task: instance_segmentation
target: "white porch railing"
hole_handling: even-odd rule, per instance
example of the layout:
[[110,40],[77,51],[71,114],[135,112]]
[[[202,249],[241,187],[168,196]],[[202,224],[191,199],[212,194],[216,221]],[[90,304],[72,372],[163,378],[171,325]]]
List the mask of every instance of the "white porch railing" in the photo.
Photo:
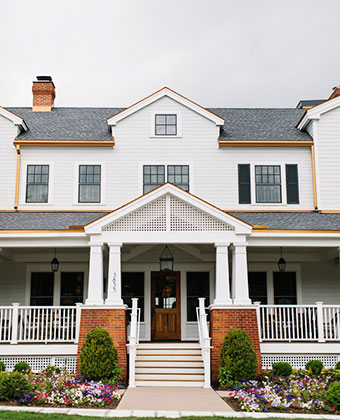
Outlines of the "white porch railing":
[[312,341],[316,342],[335,341],[340,341],[340,305],[325,305],[321,302],[316,302],[316,305],[263,305],[257,304],[257,312],[260,337],[260,341]]
[[136,354],[136,350],[139,343],[140,321],[140,315],[141,311],[138,307],[138,298],[132,298],[131,319],[130,331],[129,342],[127,345],[129,348],[129,387],[136,387],[135,380],[135,376]]
[[210,361],[211,343],[210,344],[211,339],[209,336],[208,324],[207,319],[207,315],[205,307],[205,298],[199,298],[199,306],[196,310],[198,324],[199,340],[201,346],[202,352],[203,361],[204,369],[204,387],[209,388],[211,387],[210,383],[211,373]]
[[37,306],[20,306],[15,302],[12,307],[0,307],[0,343],[8,342],[12,344],[23,343],[37,343],[76,342],[78,341],[81,310],[80,304],[75,307],[65,306],[51,306],[47,307]]

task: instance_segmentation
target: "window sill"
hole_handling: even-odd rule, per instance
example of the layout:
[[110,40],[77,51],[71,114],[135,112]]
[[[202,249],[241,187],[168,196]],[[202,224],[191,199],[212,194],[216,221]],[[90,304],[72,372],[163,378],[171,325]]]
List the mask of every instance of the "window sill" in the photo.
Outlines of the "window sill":
[[106,206],[106,203],[73,203],[72,206],[91,206],[89,207],[96,206],[94,207],[102,206]]
[[19,203],[19,206],[25,206],[23,207],[30,206],[30,207],[37,206],[51,206],[54,204],[52,203],[28,203],[24,202],[26,203]]
[[148,137],[153,138],[157,138],[168,139],[177,138],[179,139],[183,137],[180,135],[151,135]]
[[273,206],[277,207],[282,206],[286,207],[288,205],[285,203],[253,203],[249,205],[254,206],[263,206],[267,207],[269,206]]

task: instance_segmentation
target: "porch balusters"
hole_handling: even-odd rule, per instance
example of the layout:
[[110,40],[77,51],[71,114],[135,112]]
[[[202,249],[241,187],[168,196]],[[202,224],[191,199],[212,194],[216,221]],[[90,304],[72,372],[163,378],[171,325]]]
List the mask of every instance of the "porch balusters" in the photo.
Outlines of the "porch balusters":
[[109,260],[108,281],[108,285],[107,298],[104,303],[107,305],[119,306],[123,305],[123,301],[121,297],[121,251],[122,243],[108,243],[109,249]]
[[232,293],[233,303],[236,305],[247,305],[251,304],[251,300],[249,298],[248,279],[247,256],[247,243],[233,243],[232,252]]
[[12,325],[11,344],[17,344],[18,342],[18,328],[19,308],[20,303],[12,303],[13,307],[12,316]]
[[88,296],[86,300],[86,305],[103,305],[103,257],[102,244],[91,244],[90,247],[89,275],[88,284]]
[[215,297],[213,305],[218,306],[222,306],[231,305],[232,301],[230,297],[229,272],[228,261],[228,249],[229,243],[215,243],[216,251],[216,270],[215,293]]

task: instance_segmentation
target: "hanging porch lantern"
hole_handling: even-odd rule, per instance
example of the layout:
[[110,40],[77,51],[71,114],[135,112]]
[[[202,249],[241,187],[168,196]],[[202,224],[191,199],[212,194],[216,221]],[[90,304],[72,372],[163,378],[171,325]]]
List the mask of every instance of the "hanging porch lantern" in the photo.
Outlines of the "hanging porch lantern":
[[286,262],[282,255],[282,247],[280,247],[281,255],[281,256],[277,264],[278,264],[279,272],[285,272],[286,268]]
[[160,261],[160,271],[168,271],[172,272],[173,270],[173,264],[174,260],[172,255],[167,245],[166,245],[159,259]]
[[59,262],[57,258],[56,257],[56,247],[55,249],[55,255],[51,262],[50,263],[52,272],[54,273],[58,271],[59,267]]

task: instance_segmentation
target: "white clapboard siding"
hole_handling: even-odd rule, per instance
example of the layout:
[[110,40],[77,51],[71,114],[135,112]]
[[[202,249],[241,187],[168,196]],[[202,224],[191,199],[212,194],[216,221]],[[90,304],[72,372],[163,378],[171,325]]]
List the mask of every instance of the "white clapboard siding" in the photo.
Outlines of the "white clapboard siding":
[[[20,177],[20,198],[21,208],[30,209],[40,209],[44,208],[69,210],[82,209],[114,209],[134,199],[142,194],[142,164],[190,164],[190,192],[223,209],[279,209],[278,205],[251,206],[238,204],[238,163],[263,164],[281,164],[284,178],[284,164],[289,163],[298,163],[300,200],[300,205],[289,205],[289,209],[313,209],[312,169],[310,148],[306,147],[300,148],[231,147],[219,148],[217,143],[218,131],[213,122],[167,97],[165,97],[119,122],[115,128],[115,148],[76,148],[64,147],[32,148],[26,147],[22,154],[22,161]],[[77,205],[77,189],[78,165],[80,164],[102,164],[102,205]],[[25,205],[26,169],[28,163],[45,163],[50,165],[49,205]],[[156,138],[151,136],[154,112],[177,112],[181,121],[181,138]],[[282,190],[285,195],[285,186],[283,182]]]
[[317,142],[319,166],[319,188],[321,196],[321,209],[334,210],[334,209],[338,210],[340,207],[340,190],[339,186],[340,172],[340,116],[340,108],[338,108],[321,115],[321,116],[317,123]]

